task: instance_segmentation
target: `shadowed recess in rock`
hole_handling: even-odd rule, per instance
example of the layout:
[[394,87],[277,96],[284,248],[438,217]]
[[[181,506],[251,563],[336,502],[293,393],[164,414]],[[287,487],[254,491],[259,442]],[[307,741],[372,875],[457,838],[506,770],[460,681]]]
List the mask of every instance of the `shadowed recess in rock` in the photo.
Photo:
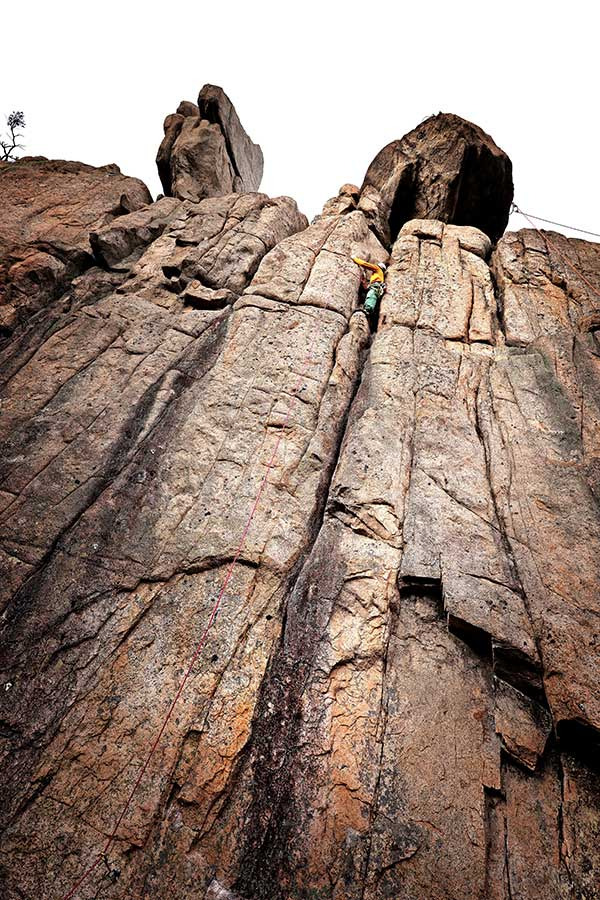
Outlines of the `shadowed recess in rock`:
[[404,222],[410,219],[429,218],[453,224],[473,226],[483,231],[495,242],[502,234],[508,222],[510,207],[513,197],[512,170],[510,159],[481,128],[455,115],[441,113],[426,120],[400,140],[393,141],[380,151],[368,168],[361,190],[359,206],[370,218],[377,233],[384,243],[394,242]]

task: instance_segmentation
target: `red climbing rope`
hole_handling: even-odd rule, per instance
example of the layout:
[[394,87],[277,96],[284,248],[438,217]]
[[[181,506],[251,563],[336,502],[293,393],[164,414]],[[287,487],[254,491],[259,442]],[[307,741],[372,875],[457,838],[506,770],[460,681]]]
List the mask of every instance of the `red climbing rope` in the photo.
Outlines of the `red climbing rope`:
[[558,255],[592,291],[595,294],[600,297],[600,290],[592,285],[592,284],[561,251],[558,247],[532,220],[529,214],[523,212],[514,202],[512,205],[513,210],[522,216],[527,220],[534,230],[538,232],[547,245],[550,245]]
[[[243,547],[266,484],[268,476],[274,464],[277,453],[303,380],[311,362],[310,353],[306,358],[303,370],[299,375],[291,392],[292,399],[288,407],[264,475],[243,531],[235,554],[227,570],[226,575],[211,610],[207,624],[196,646],[188,666],[156,736],[119,815],[112,831],[102,851],[88,867],[67,893],[63,895],[62,900],[70,900],[81,886],[105,858],[116,838],[117,832],[129,808],[149,765],[196,662],[206,641],[209,632],[216,619],[225,591],[233,573],[234,568],[241,555]],[[312,346],[312,331],[307,345]]]

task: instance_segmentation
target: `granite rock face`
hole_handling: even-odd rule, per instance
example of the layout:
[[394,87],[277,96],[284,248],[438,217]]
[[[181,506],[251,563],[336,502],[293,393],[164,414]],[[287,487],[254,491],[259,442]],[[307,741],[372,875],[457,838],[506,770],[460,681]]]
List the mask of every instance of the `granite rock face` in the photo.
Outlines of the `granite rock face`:
[[242,126],[234,106],[221,88],[205,84],[200,93],[197,106],[187,100],[181,103],[176,114],[167,116],[164,123],[164,138],[159,148],[156,160],[160,178],[166,195],[195,201],[232,192],[258,191],[263,173],[263,155],[260,147],[252,142]]
[[141,181],[122,175],[117,165],[110,165],[97,168],[80,163],[26,156],[14,163],[0,166],[0,195],[2,199],[2,210],[0,214],[0,335],[7,336],[22,322],[65,290],[71,280],[91,265],[93,260],[89,239],[90,231],[108,224],[118,217],[138,209],[152,200],[149,191]]
[[496,241],[507,226],[510,205],[513,197],[512,166],[509,158],[481,128],[455,115],[441,113],[429,118],[400,140],[393,141],[381,150],[368,168],[361,190],[360,207],[368,214],[376,231],[386,240],[395,239],[403,222],[413,218],[436,219],[447,223],[476,226]]
[[[156,900],[563,900],[600,897],[599,645],[600,471],[600,296],[565,263],[566,258],[600,291],[600,246],[525,230],[498,240],[481,230],[480,201],[498,175],[485,161],[469,175],[474,204],[462,200],[466,221],[449,222],[453,175],[423,138],[414,206],[425,210],[436,182],[436,216],[394,217],[380,198],[347,184],[309,227],[293,200],[244,191],[196,201],[168,197],[102,223],[89,219],[89,267],[19,328],[1,351],[0,523],[2,631],[0,674],[3,804],[0,872],[7,897],[152,898]],[[352,255],[387,263],[387,288],[376,323],[361,313],[361,279]],[[433,158],[440,178],[424,177]]]

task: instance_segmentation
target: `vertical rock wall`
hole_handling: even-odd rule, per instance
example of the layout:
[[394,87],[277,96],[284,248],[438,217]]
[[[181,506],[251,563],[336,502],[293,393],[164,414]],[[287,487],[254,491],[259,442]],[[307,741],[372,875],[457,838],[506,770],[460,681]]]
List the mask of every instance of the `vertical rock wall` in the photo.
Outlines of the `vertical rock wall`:
[[[599,897],[598,646],[598,342],[600,299],[534,231],[505,235],[494,249],[477,216],[497,177],[506,178],[508,160],[479,129],[439,118],[418,132],[418,178],[403,196],[404,150],[375,191],[369,174],[361,191],[347,185],[310,227],[290,199],[238,192],[197,202],[167,198],[92,229],[90,249],[96,262],[18,328],[3,349],[1,510],[2,592],[3,883],[7,897],[63,897],[97,858],[118,821],[116,840],[75,896],[227,900],[370,900],[401,897],[410,900],[556,900]],[[373,333],[360,311],[360,274],[351,256],[389,262],[387,288]],[[446,126],[449,147],[470,133],[468,193],[456,202],[456,168],[437,179],[426,134],[437,147]],[[125,815],[118,819],[226,581],[223,600],[189,680]],[[600,252],[595,245],[553,237],[562,253],[600,289]],[[408,218],[409,204],[427,205],[434,184],[437,217]]]

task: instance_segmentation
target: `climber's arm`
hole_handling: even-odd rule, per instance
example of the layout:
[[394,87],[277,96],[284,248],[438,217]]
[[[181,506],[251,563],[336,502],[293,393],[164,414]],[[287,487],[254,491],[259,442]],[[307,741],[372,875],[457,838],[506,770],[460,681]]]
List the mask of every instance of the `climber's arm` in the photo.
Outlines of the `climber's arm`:
[[367,268],[375,272],[380,271],[380,269],[378,265],[363,260],[357,257],[352,257],[353,261],[360,266]]
[[373,282],[384,282],[384,272],[380,265],[368,262],[357,257],[353,257],[353,261],[363,268],[365,268],[373,272],[370,281]]

